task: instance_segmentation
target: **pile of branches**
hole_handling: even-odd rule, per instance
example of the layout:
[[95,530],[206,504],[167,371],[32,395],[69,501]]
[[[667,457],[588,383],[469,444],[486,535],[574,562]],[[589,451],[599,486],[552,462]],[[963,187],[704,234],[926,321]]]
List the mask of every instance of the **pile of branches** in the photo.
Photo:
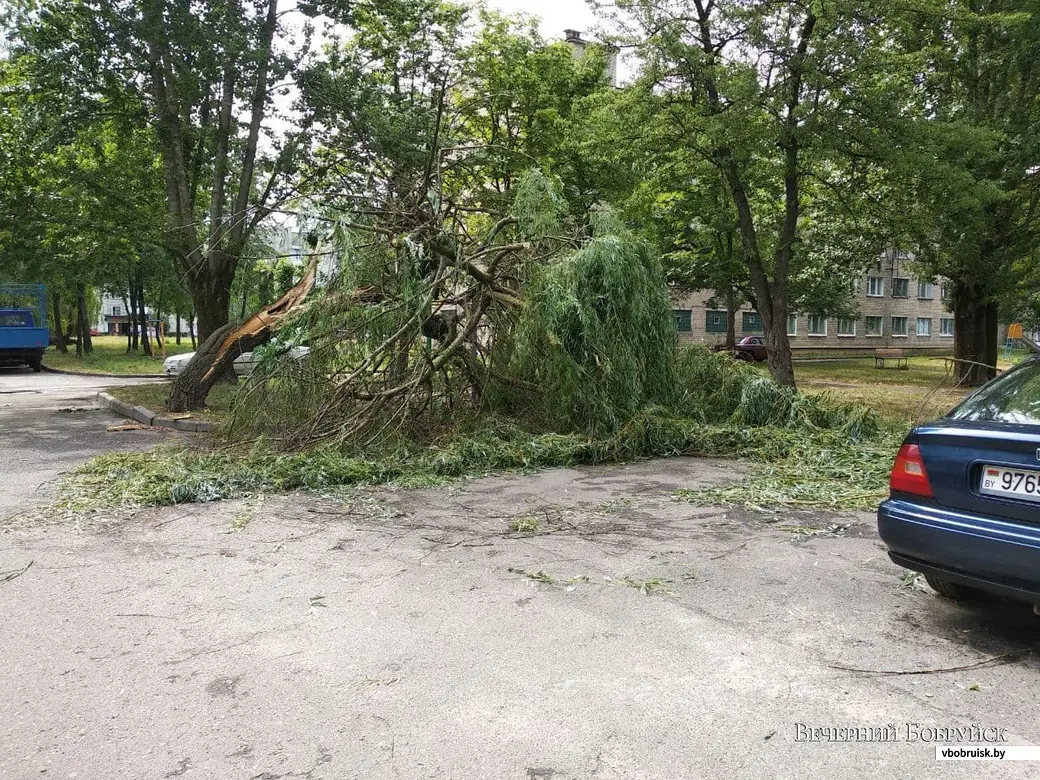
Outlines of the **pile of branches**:
[[605,212],[570,222],[552,180],[534,172],[517,186],[511,214],[496,214],[430,198],[414,201],[410,209],[385,207],[338,224],[334,240],[343,252],[339,276],[333,285],[313,295],[300,317],[283,324],[278,341],[288,345],[294,332],[312,348],[306,362],[284,361],[275,372],[261,369],[251,381],[231,432],[243,438],[266,436],[288,447],[363,447],[380,440],[435,441],[467,425],[477,429],[494,415],[521,422],[527,429],[608,436],[645,408],[675,405],[676,336],[663,271],[655,254]]
[[[284,324],[282,331],[308,341],[311,352],[306,362],[282,361],[273,370],[261,370],[247,389],[235,423],[239,435],[275,436],[291,446],[365,444],[408,428],[440,429],[464,412],[481,409],[495,380],[534,393],[536,386],[497,370],[525,308],[524,293],[530,267],[548,263],[563,250],[580,245],[578,233],[550,238],[529,235],[524,217],[490,212],[426,198],[403,205],[398,201],[337,222],[332,238],[341,256],[338,276],[319,294],[315,294],[299,317]],[[549,180],[539,177],[531,178],[532,199],[546,194]],[[291,335],[279,341],[291,343]]]

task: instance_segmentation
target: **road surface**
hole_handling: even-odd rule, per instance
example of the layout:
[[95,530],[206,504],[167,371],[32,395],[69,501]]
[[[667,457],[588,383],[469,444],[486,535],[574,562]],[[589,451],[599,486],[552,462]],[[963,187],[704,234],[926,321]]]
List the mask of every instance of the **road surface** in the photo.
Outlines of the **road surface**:
[[143,381],[34,372],[23,368],[0,368],[0,517],[51,499],[60,474],[67,472],[94,455],[109,451],[148,449],[164,438],[164,434],[151,431],[106,433],[107,427],[124,419],[96,406],[95,399],[97,392],[105,387]]
[[[210,779],[214,778],[616,780],[1037,777],[1038,765],[935,761],[935,743],[964,743],[944,730],[977,726],[1013,745],[1040,745],[1040,664],[1034,652],[1040,630],[1027,606],[953,606],[888,562],[868,513],[755,515],[676,502],[672,491],[738,478],[739,464],[679,458],[624,466],[493,477],[426,491],[365,490],[331,499],[298,495],[149,510],[115,524],[10,526],[0,538],[0,615],[0,778]],[[38,465],[42,478],[110,442],[85,412],[65,453],[64,416],[38,408],[3,458]],[[807,729],[868,728],[862,741],[798,741]],[[91,387],[48,396],[56,406],[86,403]]]

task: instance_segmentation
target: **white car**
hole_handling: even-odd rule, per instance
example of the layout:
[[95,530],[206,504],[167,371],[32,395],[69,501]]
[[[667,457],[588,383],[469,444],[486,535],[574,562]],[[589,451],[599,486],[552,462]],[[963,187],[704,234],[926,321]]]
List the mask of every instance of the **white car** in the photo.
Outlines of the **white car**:
[[[195,352],[189,352],[168,357],[163,364],[163,373],[167,376],[171,377],[179,375],[195,355]],[[245,352],[233,361],[233,367],[237,376],[249,376],[252,372],[254,363],[252,352]],[[307,356],[310,351],[309,347],[303,346],[296,346],[289,349],[289,355],[296,360],[300,360]]]

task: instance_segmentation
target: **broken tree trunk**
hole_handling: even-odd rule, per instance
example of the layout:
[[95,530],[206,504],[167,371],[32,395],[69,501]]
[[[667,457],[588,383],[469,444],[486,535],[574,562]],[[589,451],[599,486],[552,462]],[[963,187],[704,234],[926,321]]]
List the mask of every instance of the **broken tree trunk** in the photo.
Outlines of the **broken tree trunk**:
[[214,331],[201,345],[193,358],[174,382],[166,407],[170,412],[181,412],[203,408],[211,387],[233,369],[233,361],[245,352],[249,352],[269,340],[272,334],[272,328],[300,305],[313,287],[316,273],[316,262],[312,261],[300,282],[273,304],[261,309],[241,324],[227,324]]
[[1030,338],[1023,335],[1017,339],[1019,342],[1035,355],[1040,355],[1040,344],[1034,341]]

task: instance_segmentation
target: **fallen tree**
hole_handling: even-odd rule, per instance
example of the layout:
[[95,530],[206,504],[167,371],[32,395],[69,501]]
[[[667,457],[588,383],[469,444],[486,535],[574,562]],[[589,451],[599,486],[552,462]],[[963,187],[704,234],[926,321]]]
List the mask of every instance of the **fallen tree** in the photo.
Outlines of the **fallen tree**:
[[1034,341],[1030,338],[1023,335],[1017,340],[1026,347],[1029,351],[1035,355],[1040,355],[1040,344]]
[[316,262],[313,258],[302,279],[276,302],[259,310],[242,323],[229,323],[215,330],[202,344],[184,370],[175,380],[166,406],[168,411],[181,412],[203,408],[210,390],[215,383],[223,379],[234,381],[233,363],[235,359],[269,341],[276,326],[301,305],[315,284]]
[[[343,450],[384,441],[429,441],[478,420],[512,420],[536,428],[607,436],[644,408],[674,406],[678,397],[675,380],[676,336],[661,263],[649,247],[609,214],[594,214],[588,227],[502,215],[478,232],[479,221],[470,220],[465,230],[453,228],[453,218],[410,222],[413,229],[405,233],[386,226],[392,222],[352,223],[344,241],[343,275],[287,327],[307,329],[311,350],[307,362],[267,376],[254,376],[239,402],[230,433],[241,438],[277,440],[289,450],[325,446]],[[530,180],[532,203],[540,190],[548,203],[556,196],[545,176]],[[402,224],[402,211],[389,214]]]

